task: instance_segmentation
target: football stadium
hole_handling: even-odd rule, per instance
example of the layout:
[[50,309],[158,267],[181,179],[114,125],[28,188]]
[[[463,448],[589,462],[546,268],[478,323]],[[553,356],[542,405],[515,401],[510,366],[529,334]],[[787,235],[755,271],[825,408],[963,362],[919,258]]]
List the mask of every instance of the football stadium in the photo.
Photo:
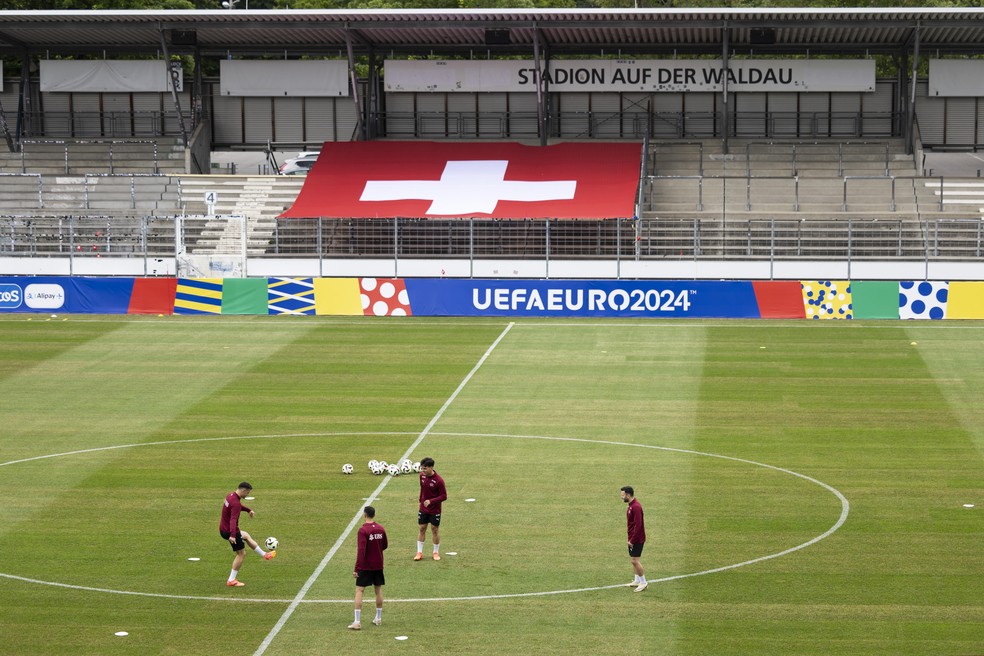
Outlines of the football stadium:
[[250,10],[188,11],[5,11],[0,18],[0,352],[0,492],[2,653],[17,654],[448,654],[971,654],[984,652],[984,459],[984,270],[980,170],[984,11],[977,9]]

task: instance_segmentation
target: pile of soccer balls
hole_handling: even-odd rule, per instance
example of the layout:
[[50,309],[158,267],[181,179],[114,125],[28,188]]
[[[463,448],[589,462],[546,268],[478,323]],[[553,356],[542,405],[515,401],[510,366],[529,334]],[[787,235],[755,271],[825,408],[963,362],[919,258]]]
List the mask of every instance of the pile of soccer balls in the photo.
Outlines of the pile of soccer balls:
[[[398,476],[401,474],[408,474],[420,471],[420,463],[405,459],[398,464],[392,464],[388,463],[384,460],[377,460],[373,459],[368,462],[368,468],[373,475],[380,475],[387,474],[391,476]],[[355,471],[353,465],[347,463],[342,466],[342,472],[345,474],[351,474]]]

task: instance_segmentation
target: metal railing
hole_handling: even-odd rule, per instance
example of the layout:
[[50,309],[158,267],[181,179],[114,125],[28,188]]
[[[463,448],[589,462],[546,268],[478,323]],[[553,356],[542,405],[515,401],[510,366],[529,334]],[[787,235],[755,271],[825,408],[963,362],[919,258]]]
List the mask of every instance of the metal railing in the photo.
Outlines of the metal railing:
[[[724,136],[724,113],[718,112],[575,111],[562,111],[549,114],[550,138],[619,138],[684,139],[717,138]],[[729,136],[737,138],[772,138],[801,139],[824,138],[884,138],[900,136],[901,114],[897,112],[735,112],[729,115]],[[532,138],[538,136],[536,111],[490,112],[470,111],[424,111],[410,112],[392,111],[382,112],[374,117],[383,135],[390,138]]]
[[[36,159],[41,153],[51,153],[51,146],[61,146],[64,164],[64,173],[69,174],[71,169],[73,149],[76,161],[82,161],[86,170],[78,173],[88,172],[94,166],[87,161],[93,154],[98,155],[106,154],[109,172],[113,174],[116,163],[114,153],[119,154],[124,151],[128,153],[136,152],[140,155],[139,162],[145,165],[149,159],[155,173],[159,173],[158,143],[154,140],[86,140],[28,139],[21,142],[21,173],[26,172],[26,158],[30,155]],[[105,146],[105,152],[100,148],[94,150],[86,146]],[[131,150],[129,146],[138,146],[139,150]]]
[[[181,136],[180,121],[176,111],[82,111],[78,112],[58,111],[44,111],[27,114],[25,122],[27,137],[65,138],[113,138],[167,136]],[[185,114],[185,118],[190,120],[190,114]]]
[[[696,218],[625,219],[614,220],[368,219],[280,219],[258,245],[256,233],[248,236],[253,258],[320,258],[327,259],[392,258],[396,259],[639,260],[720,259],[767,260],[853,259],[920,260],[925,258],[975,261],[984,258],[984,227],[978,219],[962,218],[925,221],[855,219],[756,219],[728,220]],[[40,256],[163,257],[176,255],[176,225],[182,224],[182,242],[188,248],[208,248],[197,237],[223,230],[223,217],[201,217],[197,223],[187,218],[96,216],[6,216],[0,216],[0,252],[7,256]]]
[[[705,181],[720,182],[722,189],[721,212],[725,211],[728,204],[727,185],[729,181],[744,186],[744,210],[749,212],[757,208],[752,201],[754,196],[768,199],[771,207],[789,200],[790,210],[781,209],[773,211],[805,211],[848,212],[848,181],[867,180],[890,180],[890,194],[886,200],[888,207],[885,211],[898,212],[896,176],[846,176],[842,178],[829,178],[835,183],[839,181],[841,185],[839,204],[831,199],[805,200],[801,198],[800,176],[767,176],[681,175],[646,176],[643,186],[648,187],[648,194],[644,194],[644,211],[657,211],[660,203],[668,203],[666,192],[655,183],[659,181],[696,180],[695,211],[705,211]],[[778,193],[776,182],[787,181],[791,184],[791,196]],[[869,198],[867,211],[872,211],[873,200]],[[832,187],[830,191],[832,196],[838,192]]]
[[[129,181],[125,191],[129,201],[129,209],[137,209],[139,196],[150,194],[156,204],[164,205],[163,209],[167,211],[164,202],[168,198],[158,185],[152,190],[144,186],[138,189],[138,181],[151,180],[175,185],[176,192],[173,198],[173,212],[179,209],[181,200],[180,179],[158,174],[123,173],[113,174],[88,173],[65,179],[52,175],[46,175],[35,173],[0,173],[0,180],[8,181],[21,179],[33,180],[36,185],[36,203],[24,204],[10,197],[15,193],[11,184],[0,182],[5,194],[0,196],[0,208],[17,209],[58,207],[68,209],[94,209],[91,200],[94,196],[99,203],[114,202],[119,198],[108,197],[101,194],[95,194],[96,190],[120,193],[118,188],[106,190],[106,185],[98,186],[100,181]],[[70,208],[66,203],[78,203]]]
[[885,176],[890,175],[890,144],[883,142],[866,142],[808,143],[790,143],[753,141],[745,145],[746,175],[750,175],[753,151],[764,147],[770,151],[767,161],[771,168],[778,163],[778,154],[775,150],[789,150],[790,173],[794,176],[799,175],[799,154],[811,151],[819,151],[822,163],[829,166],[830,160],[829,153],[835,146],[837,150],[837,177],[844,177],[845,149],[858,151],[856,155],[862,158],[858,161],[866,161],[865,156],[872,153],[872,149],[877,147],[883,155],[884,171]]
[[843,179],[843,196],[842,211],[846,212],[848,209],[848,185],[851,180],[890,180],[891,184],[891,204],[890,208],[893,213],[897,210],[896,195],[896,180],[895,176],[887,175],[885,176],[845,176]]
[[[881,138],[902,136],[902,116],[900,112],[854,112],[806,111],[732,112],[725,122],[723,112],[646,111],[641,103],[621,111],[562,111],[549,114],[550,138],[618,138],[691,139],[723,137],[726,123],[730,137],[766,139]],[[536,111],[491,112],[455,111],[380,112],[371,117],[381,136],[392,138],[533,138],[538,136]],[[138,111],[36,111],[25,115],[23,138],[127,138],[181,136],[181,119],[192,121],[190,112]],[[202,116],[198,122],[208,122],[208,116]]]

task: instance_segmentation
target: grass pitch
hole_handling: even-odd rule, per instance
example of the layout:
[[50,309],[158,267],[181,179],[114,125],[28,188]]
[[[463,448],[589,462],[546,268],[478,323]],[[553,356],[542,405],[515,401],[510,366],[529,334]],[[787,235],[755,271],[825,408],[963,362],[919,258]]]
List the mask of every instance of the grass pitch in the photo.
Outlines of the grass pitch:
[[[252,317],[186,318],[14,316],[0,320],[0,540],[2,654],[321,654],[325,653],[570,654],[964,654],[984,652],[984,590],[982,573],[984,327],[979,323],[536,321]],[[389,535],[383,625],[351,633],[355,519],[369,497]],[[433,456],[447,483],[441,562],[415,562],[417,478],[372,477],[365,464],[372,458],[396,461],[417,443],[409,457]],[[241,479],[254,484],[256,518],[241,521],[254,538],[279,537],[279,557],[268,563],[250,553],[240,574],[246,588],[224,587],[233,554],[216,534],[220,504]],[[632,484],[645,509],[648,539],[642,559],[652,585],[640,595],[618,586],[631,580],[619,487]]]

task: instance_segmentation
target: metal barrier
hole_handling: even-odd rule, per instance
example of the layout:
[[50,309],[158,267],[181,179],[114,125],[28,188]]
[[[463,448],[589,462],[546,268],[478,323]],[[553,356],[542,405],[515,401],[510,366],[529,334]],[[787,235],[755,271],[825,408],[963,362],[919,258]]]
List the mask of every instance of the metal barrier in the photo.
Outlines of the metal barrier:
[[163,136],[181,136],[179,117],[176,112],[150,111],[138,111],[109,111],[79,112],[55,111],[33,112],[27,115],[26,125],[30,127],[29,137],[72,138],[98,138],[102,137],[117,138]]
[[[282,219],[260,241],[267,244],[263,253],[248,253],[247,258],[391,259],[500,260],[745,260],[774,261],[835,259],[920,261],[939,260],[978,261],[984,258],[984,227],[979,220],[967,218],[929,221],[838,219],[758,219],[728,220],[697,218],[625,219],[611,220],[545,220],[501,221],[486,219],[435,220],[431,219]],[[9,257],[176,257],[179,249],[207,256],[225,229],[223,217],[196,217],[174,218],[63,215],[59,216],[0,216],[0,252]],[[257,247],[258,233],[245,234],[252,250]]]
[[[765,146],[771,148],[788,146],[790,151],[791,176],[799,175],[798,162],[798,154],[802,151],[807,151],[814,149],[829,151],[836,145],[837,149],[837,178],[844,175],[845,149],[862,148],[868,151],[875,146],[879,146],[884,155],[884,176],[890,175],[890,147],[888,143],[882,142],[852,142],[822,143],[798,143],[766,142],[757,141],[747,143],[745,148],[746,168],[746,175],[751,175],[752,148]],[[770,158],[769,163],[775,164],[775,158]]]
[[887,179],[891,181],[891,211],[895,212],[897,208],[896,197],[896,180],[895,176],[886,175],[888,176],[845,176],[843,180],[843,198],[842,211],[848,211],[848,184],[850,180],[870,180]]
[[[637,105],[637,111],[564,111],[549,114],[550,138],[606,138],[695,139],[724,137],[724,116],[723,112],[649,112]],[[886,138],[899,136],[900,114],[892,112],[735,112],[729,115],[729,136],[736,138],[824,139],[829,138]],[[481,112],[475,111],[381,112],[375,117],[385,138],[533,138],[538,136],[536,111],[502,112]]]
[[[107,149],[109,173],[114,173],[114,146],[131,145],[150,146],[154,173],[159,173],[158,146],[157,141],[150,140],[51,140],[30,139],[21,141],[21,165],[22,173],[26,172],[26,156],[29,146],[34,145],[39,146],[62,145],[64,154],[64,174],[70,174],[70,150],[71,146],[105,145]],[[86,165],[87,169],[91,167]]]

